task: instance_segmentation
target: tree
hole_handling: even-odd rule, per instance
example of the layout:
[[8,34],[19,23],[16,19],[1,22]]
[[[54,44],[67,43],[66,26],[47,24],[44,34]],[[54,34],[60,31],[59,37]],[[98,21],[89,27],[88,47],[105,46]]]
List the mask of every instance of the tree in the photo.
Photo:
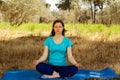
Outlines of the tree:
[[43,0],[39,1],[41,0],[8,0],[7,2],[3,2],[0,6],[0,10],[4,18],[4,21],[9,22],[12,24],[17,24],[19,25],[23,23],[30,22],[39,22],[39,20],[40,16],[41,16],[47,12],[46,6],[44,1],[43,3]]
[[103,24],[120,24],[120,14],[119,16],[120,12],[120,7],[119,3],[120,5],[120,0],[115,0],[117,1],[112,1],[108,4],[107,8],[106,6],[103,12],[102,21]]
[[70,0],[61,0],[59,4],[57,4],[57,7],[60,9],[65,10],[69,10],[70,12],[71,7],[70,6],[72,1]]
[[89,2],[90,6],[92,19],[92,23],[95,23],[96,19],[96,13],[98,10],[98,9],[102,10],[103,8],[103,3],[105,3],[105,0],[84,0],[86,3],[86,1]]
[[73,2],[72,0],[71,7],[71,8],[74,13],[74,15],[72,19],[74,19],[74,22],[78,22],[80,14],[80,9],[81,9],[79,0],[74,0]]
[[[60,16],[65,22],[69,23],[74,22],[78,22],[78,21],[80,14],[80,4],[79,0],[61,0],[61,1],[58,5],[57,3],[57,7],[61,10],[59,12]],[[69,2],[68,6],[64,4],[67,4],[68,3],[66,2]],[[63,13],[65,15],[62,15]],[[60,14],[61,12],[62,14]]]

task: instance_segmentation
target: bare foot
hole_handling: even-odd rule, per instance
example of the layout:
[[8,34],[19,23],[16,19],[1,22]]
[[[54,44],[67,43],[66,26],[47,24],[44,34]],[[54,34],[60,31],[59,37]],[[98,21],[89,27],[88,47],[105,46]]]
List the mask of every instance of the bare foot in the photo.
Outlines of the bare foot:
[[48,77],[50,78],[56,78],[60,77],[59,73],[58,73],[54,71],[53,73],[54,74]]

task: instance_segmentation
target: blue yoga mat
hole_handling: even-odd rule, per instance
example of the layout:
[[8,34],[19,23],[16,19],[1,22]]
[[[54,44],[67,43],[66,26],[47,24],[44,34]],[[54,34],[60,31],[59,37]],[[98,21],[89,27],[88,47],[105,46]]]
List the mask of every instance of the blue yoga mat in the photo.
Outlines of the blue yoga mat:
[[[68,80],[81,80],[82,78],[82,80],[90,78],[99,78],[104,79],[108,78],[106,79],[111,78],[118,78],[118,75],[114,72],[115,71],[110,68],[108,66],[107,68],[100,70],[93,70],[79,69],[79,71],[73,76],[67,79]],[[41,79],[41,74],[35,70],[10,70],[6,72],[5,72],[1,79],[2,80],[66,80],[61,78],[47,79]]]

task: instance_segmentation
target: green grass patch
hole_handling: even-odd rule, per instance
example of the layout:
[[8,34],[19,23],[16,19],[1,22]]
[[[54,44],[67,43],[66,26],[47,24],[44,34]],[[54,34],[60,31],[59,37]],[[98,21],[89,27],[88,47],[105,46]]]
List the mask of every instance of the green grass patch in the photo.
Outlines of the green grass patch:
[[43,23],[39,24],[35,23],[26,23],[28,24],[23,24],[18,27],[17,30],[28,31],[34,32],[37,31],[47,31],[51,30],[51,24],[47,24]]
[[[106,35],[111,35],[120,34],[120,25],[112,25],[109,27],[105,26],[107,25],[97,24],[83,24],[75,23],[77,24],[73,23],[75,24],[65,24],[65,29],[68,31],[73,31],[73,30],[78,33],[80,34],[85,32],[94,34],[97,33],[104,33]],[[25,31],[28,32],[26,31],[31,32],[38,32],[47,31],[51,31],[52,27],[52,23],[48,23],[48,24],[43,23],[37,24],[39,23],[34,23],[28,22],[30,23],[25,23],[19,26],[17,25],[12,25],[12,26],[8,23],[0,23],[0,29],[7,29],[15,31]]]

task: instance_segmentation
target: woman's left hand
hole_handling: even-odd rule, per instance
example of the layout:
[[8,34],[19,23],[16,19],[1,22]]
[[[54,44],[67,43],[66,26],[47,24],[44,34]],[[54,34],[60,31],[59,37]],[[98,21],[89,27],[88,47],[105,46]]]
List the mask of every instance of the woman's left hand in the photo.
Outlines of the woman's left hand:
[[75,64],[76,67],[81,68],[83,66],[79,63]]

